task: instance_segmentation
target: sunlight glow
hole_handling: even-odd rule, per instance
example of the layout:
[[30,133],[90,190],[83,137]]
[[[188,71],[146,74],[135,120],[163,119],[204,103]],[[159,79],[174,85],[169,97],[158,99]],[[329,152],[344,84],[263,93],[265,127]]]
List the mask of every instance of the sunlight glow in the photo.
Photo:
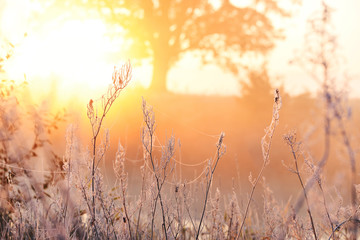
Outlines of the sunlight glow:
[[106,49],[111,45],[103,37],[106,29],[104,24],[100,21],[96,20],[91,20],[81,21],[75,20],[64,23],[63,26],[47,33],[29,35],[19,47],[15,49],[15,53],[14,57],[10,59],[6,69],[10,77],[15,79],[19,79],[25,74],[30,79],[42,79],[49,82],[49,77],[55,77],[60,80],[57,84],[60,89],[68,89],[82,87],[92,89],[107,86],[108,82],[105,76],[111,76],[112,66],[104,62],[104,54],[112,49]]
[[[101,19],[92,19],[82,20],[76,19],[59,22],[52,20],[45,23],[40,23],[41,27],[35,31],[27,25],[27,19],[25,11],[24,14],[25,17],[12,21],[18,14],[14,13],[19,10],[10,4],[7,4],[5,10],[3,10],[2,19],[5,23],[1,28],[2,35],[10,42],[15,45],[12,56],[5,63],[4,68],[8,77],[18,82],[27,81],[30,83],[31,89],[38,98],[44,97],[52,90],[56,89],[56,93],[60,101],[69,99],[74,96],[87,99],[104,91],[111,82],[111,78],[114,65],[118,65],[129,59],[121,55],[121,50],[122,40],[117,37],[116,42],[106,35],[108,32],[108,27]],[[141,84],[146,86],[147,82],[136,81],[131,82],[132,87]],[[16,0],[17,3],[26,1]]]
[[[0,42],[10,42],[15,46],[12,55],[3,67],[7,74],[8,78],[20,82],[24,81],[25,77],[31,87],[35,89],[34,94],[39,95],[48,93],[51,89],[56,87],[59,96],[68,99],[75,95],[86,99],[103,91],[111,81],[113,67],[127,61],[129,56],[122,54],[125,39],[111,36],[106,34],[117,32],[99,18],[85,19],[57,8],[61,16],[66,15],[66,21],[62,17],[46,15],[46,6],[51,5],[51,1],[40,4],[40,0],[0,0]],[[295,95],[307,91],[312,91],[319,88],[299,66],[287,64],[293,59],[295,50],[300,50],[303,43],[307,20],[316,10],[320,9],[321,1],[304,0],[300,8],[295,9],[292,17],[285,21],[274,18],[275,25],[284,28],[285,39],[277,42],[277,46],[269,55],[269,68],[271,75],[281,78],[286,90],[291,94]],[[170,90],[176,92],[204,94],[239,95],[238,81],[244,78],[237,76],[227,75],[220,71],[213,72],[205,71],[185,58],[179,61],[169,73],[168,78],[168,85]],[[351,82],[353,96],[360,96],[360,86],[358,78],[359,48],[360,33],[357,29],[352,27],[358,18],[359,3],[352,3],[345,1],[328,0],[334,8],[334,24],[339,34],[339,45],[348,61],[349,72],[357,78]],[[129,87],[139,86],[149,87],[152,71],[151,61],[147,59],[142,67],[134,66],[133,77]],[[231,0],[232,3],[242,7],[251,4],[254,0],[247,0],[241,1]],[[292,5],[292,1],[281,0],[279,3],[289,9]],[[0,43],[0,56],[5,56],[4,52]],[[211,0],[215,6],[221,1]],[[186,79],[181,75],[187,74]],[[224,79],[220,84],[219,78]],[[34,11],[36,16],[31,16]]]

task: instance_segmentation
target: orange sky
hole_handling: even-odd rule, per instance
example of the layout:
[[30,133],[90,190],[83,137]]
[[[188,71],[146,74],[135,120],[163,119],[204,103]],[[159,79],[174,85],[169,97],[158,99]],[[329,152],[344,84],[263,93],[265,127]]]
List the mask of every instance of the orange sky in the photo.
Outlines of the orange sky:
[[[41,31],[34,31],[29,20],[29,11],[34,10],[41,14],[43,10],[38,6],[29,4],[29,0],[0,0],[1,27],[0,34],[2,40],[7,39],[16,45],[15,54],[5,67],[12,79],[23,79],[25,73],[28,80],[40,93],[42,89],[44,94],[55,84],[48,79],[57,79],[61,80],[55,85],[62,91],[70,95],[82,88],[87,97],[105,88],[110,81],[112,72],[113,66],[127,60],[126,56],[115,56],[110,54],[115,50],[119,50],[119,43],[106,36],[107,26],[98,19],[90,19],[85,21],[77,19],[50,27],[49,21]],[[270,69],[276,85],[284,83],[286,89],[293,94],[297,94],[307,90],[318,89],[314,82],[298,67],[288,65],[288,61],[292,58],[294,51],[302,46],[306,20],[315,10],[320,8],[320,1],[304,0],[302,5],[292,18],[283,23],[285,29],[286,39],[278,42],[278,47],[271,53],[270,62]],[[238,79],[231,74],[227,74],[215,66],[209,66],[201,67],[198,61],[189,54],[169,72],[168,81],[170,90],[178,92],[187,92],[205,94],[239,95]],[[334,15],[334,23],[340,39],[340,46],[347,61],[347,69],[354,78],[351,84],[352,88],[352,95],[360,97],[360,81],[358,75],[360,59],[360,29],[356,26],[360,19],[360,2],[356,0],[349,0],[337,1],[333,0],[328,2],[336,11]],[[134,78],[133,85],[140,83],[145,86],[149,84],[151,73],[151,65],[144,65],[143,67],[134,69]],[[22,37],[25,32],[29,33],[27,37]],[[75,89],[73,93],[71,89]]]

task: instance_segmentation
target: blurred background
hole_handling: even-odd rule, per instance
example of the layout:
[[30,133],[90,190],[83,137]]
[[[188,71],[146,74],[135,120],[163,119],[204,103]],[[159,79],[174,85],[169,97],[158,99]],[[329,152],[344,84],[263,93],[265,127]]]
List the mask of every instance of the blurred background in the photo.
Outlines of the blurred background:
[[[360,90],[359,68],[360,58],[360,28],[356,27],[359,20],[360,2],[353,0],[336,1],[304,0],[207,0],[125,0],[119,1],[97,0],[0,0],[0,77],[19,84],[25,81],[27,85],[20,98],[27,104],[60,117],[49,137],[56,153],[61,157],[66,149],[65,132],[69,124],[77,125],[77,133],[85,150],[91,141],[91,130],[86,114],[86,106],[90,99],[98,100],[107,90],[114,68],[129,60],[133,67],[133,78],[110,111],[103,128],[110,129],[111,145],[102,168],[109,183],[113,181],[112,163],[119,140],[126,149],[128,171],[133,193],[137,193],[139,184],[139,169],[143,164],[140,134],[143,123],[141,106],[142,96],[154,109],[157,124],[155,148],[161,153],[161,147],[172,134],[177,140],[176,148],[177,172],[183,181],[191,182],[200,178],[208,159],[214,156],[219,135],[223,130],[227,151],[217,168],[214,184],[229,192],[234,188],[239,193],[249,189],[248,177],[250,172],[257,174],[262,164],[261,139],[271,120],[275,88],[280,89],[283,105],[270,156],[271,163],[266,170],[265,177],[277,194],[287,199],[292,194],[297,194],[298,186],[296,178],[281,162],[291,163],[291,153],[282,138],[283,134],[296,130],[305,152],[310,154],[314,162],[318,162],[324,149],[324,84],[328,80],[331,87],[337,90],[346,106],[347,125],[355,153],[358,153],[359,122]],[[335,129],[332,135],[334,141],[329,162],[326,167],[327,182],[340,188],[350,169],[342,142]],[[327,77],[323,73],[325,59],[326,65]],[[345,192],[351,189],[342,188]]]

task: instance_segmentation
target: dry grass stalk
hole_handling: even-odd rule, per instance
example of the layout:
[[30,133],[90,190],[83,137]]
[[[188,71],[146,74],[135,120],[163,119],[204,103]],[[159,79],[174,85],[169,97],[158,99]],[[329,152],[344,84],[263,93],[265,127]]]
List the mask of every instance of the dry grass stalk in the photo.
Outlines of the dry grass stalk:
[[225,134],[221,133],[217,144],[216,157],[213,161],[209,160],[209,164],[207,167],[206,175],[207,179],[206,190],[204,203],[199,225],[197,228],[196,237],[196,239],[199,239],[201,229],[203,220],[204,218],[206,207],[208,200],[209,195],[214,173],[220,159],[225,153],[226,149],[223,145],[223,141]]
[[162,149],[162,155],[159,163],[156,161],[153,150],[153,146],[154,142],[156,125],[155,124],[155,118],[154,113],[151,107],[147,106],[146,101],[143,99],[142,107],[145,126],[143,129],[141,137],[144,149],[144,162],[150,162],[152,171],[156,181],[156,185],[157,191],[154,202],[154,206],[152,214],[151,227],[151,238],[153,238],[154,230],[154,225],[157,203],[159,199],[161,209],[162,217],[162,227],[164,234],[165,239],[168,239],[168,227],[171,225],[167,225],[166,220],[167,212],[166,214],[164,200],[161,192],[164,185],[168,176],[174,169],[174,165],[170,167],[170,160],[172,159],[175,152],[175,141],[173,136],[168,140],[166,145]]
[[275,132],[276,126],[278,125],[279,121],[279,112],[281,108],[282,100],[281,102],[281,97],[278,89],[276,89],[275,94],[273,108],[272,119],[270,125],[270,126],[265,129],[265,134],[262,139],[261,142],[263,158],[263,164],[261,169],[258,175],[254,181],[252,178],[250,173],[249,179],[252,185],[252,188],[250,194],[249,199],[247,203],[244,216],[237,235],[236,238],[237,239],[239,238],[242,232],[249,210],[251,201],[253,200],[253,195],[255,191],[257,185],[262,176],[263,172],[265,168],[270,162],[269,158],[272,140]]
[[91,211],[92,218],[91,223],[93,227],[98,237],[95,221],[96,221],[96,210],[95,197],[96,193],[95,184],[95,178],[97,166],[102,159],[103,154],[102,153],[100,159],[97,159],[97,140],[104,120],[112,105],[122,90],[126,87],[130,80],[132,76],[132,69],[129,61],[119,69],[115,67],[112,78],[113,83],[109,87],[107,93],[100,98],[101,104],[100,115],[98,114],[98,110],[94,106],[94,102],[91,98],[87,107],[87,115],[90,121],[92,129],[92,152],[93,160],[92,158],[91,181],[92,200]]
[[[294,163],[295,168],[288,168],[292,173],[296,174],[301,185],[301,187],[303,191],[304,197],[306,201],[307,208],[307,212],[309,216],[313,233],[316,240],[318,239],[315,226],[314,220],[311,211],[310,205],[307,194],[305,190],[305,186],[302,178],[300,172],[298,164],[298,157],[300,145],[300,143],[296,141],[296,133],[292,132],[290,133],[285,135],[284,138],[285,141],[288,145],[290,147]],[[295,216],[296,215],[292,216],[295,217]]]

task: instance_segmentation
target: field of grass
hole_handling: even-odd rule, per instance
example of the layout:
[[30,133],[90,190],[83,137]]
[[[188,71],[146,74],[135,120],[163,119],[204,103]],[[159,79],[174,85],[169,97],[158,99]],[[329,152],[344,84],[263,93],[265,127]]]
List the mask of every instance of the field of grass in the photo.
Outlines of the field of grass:
[[[110,113],[117,110],[113,106],[131,79],[132,66],[128,63],[114,71],[112,82],[107,92],[97,100],[90,100],[87,106],[87,116],[90,127],[88,145],[83,147],[74,125],[69,125],[65,133],[66,147],[64,153],[56,154],[50,138],[63,119],[63,114],[52,115],[39,107],[27,104],[23,91],[26,87],[7,80],[1,81],[0,104],[0,172],[1,180],[0,197],[0,233],[2,239],[356,239],[358,235],[359,187],[357,183],[356,160],[357,154],[354,133],[351,127],[351,114],[346,101],[329,88],[318,98],[323,105],[319,114],[323,118],[313,131],[320,131],[315,140],[312,134],[298,133],[294,130],[282,131],[283,145],[273,144],[282,116],[281,106],[285,103],[279,90],[274,90],[274,97],[268,100],[270,104],[258,114],[269,121],[255,119],[269,124],[258,144],[261,152],[254,171],[248,173],[247,187],[241,189],[235,184],[224,186],[214,183],[219,168],[227,153],[227,133],[220,132],[211,138],[215,142],[199,151],[211,158],[201,161],[201,170],[193,172],[192,177],[185,177],[181,170],[183,166],[193,164],[180,156],[181,143],[171,134],[163,140],[157,137],[157,122],[153,108],[142,98],[142,127],[140,133],[140,156],[136,159],[138,170],[131,173],[138,183],[135,191],[129,183],[129,173],[126,168],[128,159],[126,151],[119,141],[115,155],[108,154],[110,147],[110,131],[102,126]],[[264,173],[273,165],[279,165],[279,161],[272,163],[272,156],[285,149],[276,149],[285,147],[289,157],[281,163],[287,174],[297,181],[290,187],[299,195],[277,196],[272,189],[286,188],[287,183],[283,182],[283,186],[272,186],[266,181]],[[326,174],[329,159],[342,159],[344,167],[335,169],[337,174],[344,173],[337,186]],[[114,181],[107,181],[106,171],[101,170],[104,164],[110,160]],[[241,145],[229,151],[235,151],[250,140],[251,128],[244,137]],[[314,154],[309,147],[314,140],[322,147]],[[217,115],[222,113],[214,108],[212,124],[216,124]],[[196,139],[188,140],[190,145],[196,145]],[[195,116],[179,116],[187,119]],[[227,161],[227,167],[235,166]],[[237,176],[226,176],[234,180]],[[193,146],[194,153],[198,146]],[[221,174],[226,175],[226,169]]]

